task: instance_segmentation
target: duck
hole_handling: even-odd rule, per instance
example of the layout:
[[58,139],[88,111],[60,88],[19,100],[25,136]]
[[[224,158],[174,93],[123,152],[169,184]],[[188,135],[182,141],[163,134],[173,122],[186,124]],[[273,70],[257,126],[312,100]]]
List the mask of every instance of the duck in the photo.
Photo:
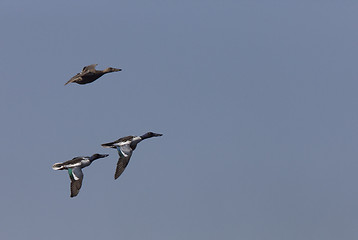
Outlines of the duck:
[[144,140],[149,138],[162,136],[163,134],[156,133],[150,132],[148,132],[140,136],[128,136],[120,138],[118,140],[108,143],[101,144],[102,147],[107,148],[113,148],[117,149],[117,150],[119,157],[114,177],[114,179],[117,179],[123,172],[127,166],[129,162],[133,152],[136,148],[138,143]]
[[93,82],[102,76],[107,73],[114,72],[122,71],[122,69],[117,68],[109,67],[103,70],[97,70],[95,69],[98,64],[93,64],[83,67],[83,68],[81,73],[78,73],[74,76],[67,82],[64,84],[66,85],[70,83],[85,84],[91,83]]
[[78,195],[82,185],[83,177],[82,168],[84,168],[88,166],[95,160],[109,156],[108,154],[100,154],[96,153],[89,157],[90,156],[83,156],[75,157],[71,160],[69,160],[64,162],[56,163],[51,167],[55,170],[68,170],[68,172],[71,182],[70,187],[71,193],[70,197],[72,198]]

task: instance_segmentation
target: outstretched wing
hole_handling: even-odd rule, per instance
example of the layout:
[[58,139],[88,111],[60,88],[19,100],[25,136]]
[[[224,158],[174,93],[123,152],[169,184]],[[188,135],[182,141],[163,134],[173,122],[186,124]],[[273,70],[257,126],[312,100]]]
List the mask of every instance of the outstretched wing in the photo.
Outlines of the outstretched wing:
[[70,84],[68,83],[76,82],[82,80],[83,73],[82,75],[82,73],[78,73],[73,77],[69,80],[69,81],[64,84],[65,85]]
[[118,147],[117,146],[117,150],[119,155],[119,160],[118,160],[115,174],[114,178],[117,179],[123,172],[127,166],[131,157],[132,153],[132,149],[131,149],[129,144],[125,144],[127,145],[122,145]]
[[115,174],[114,178],[116,179],[122,174],[129,162],[130,158],[131,157],[120,157],[117,163],[117,165]]
[[95,71],[95,67],[99,64],[94,64],[87,66],[83,67],[83,68],[81,73],[78,73],[67,82],[64,84],[66,85],[73,82],[80,82],[84,79],[81,77],[86,76],[90,76],[94,74],[96,70]]
[[79,192],[82,185],[83,178],[83,174],[81,168],[79,167],[75,167],[73,168],[69,168],[68,171],[71,181],[70,190],[71,188],[71,194],[70,196],[71,198],[77,196]]
[[99,64],[91,64],[93,65],[89,65],[84,67],[83,66],[82,73],[85,73],[87,71],[91,71],[95,70],[95,67]]

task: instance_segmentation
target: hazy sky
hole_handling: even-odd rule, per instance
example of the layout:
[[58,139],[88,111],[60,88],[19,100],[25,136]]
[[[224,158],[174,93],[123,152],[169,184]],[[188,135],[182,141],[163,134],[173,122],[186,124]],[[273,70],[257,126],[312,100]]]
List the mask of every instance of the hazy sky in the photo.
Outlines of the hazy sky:
[[[358,125],[358,46],[358,1],[283,1],[212,1],[208,0],[174,1],[30,1],[2,0],[0,4],[0,68],[1,72],[0,105],[1,115],[0,240],[45,239],[53,240],[74,239],[181,240],[185,239],[300,240],[350,240],[358,238]],[[115,182],[113,177],[118,156],[115,150],[102,148],[99,144],[130,135],[140,135],[148,131],[163,133],[163,137],[146,140],[138,145],[126,170]],[[83,170],[85,176],[81,191],[77,197],[70,199],[70,180],[66,171],[53,171],[52,163],[69,160],[76,156],[87,156],[97,152],[111,154]],[[122,72],[108,74],[90,85],[63,85],[84,66],[96,63],[101,70],[109,66],[123,68]]]

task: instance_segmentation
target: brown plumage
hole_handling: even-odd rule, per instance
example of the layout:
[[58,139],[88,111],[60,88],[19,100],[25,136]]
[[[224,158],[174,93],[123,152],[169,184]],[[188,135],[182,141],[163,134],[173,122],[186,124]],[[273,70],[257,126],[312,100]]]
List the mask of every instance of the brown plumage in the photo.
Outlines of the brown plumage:
[[66,85],[70,83],[85,84],[87,84],[93,82],[102,76],[107,73],[121,71],[122,69],[115,68],[109,67],[103,70],[96,70],[95,67],[99,64],[91,64],[93,65],[85,66],[83,69],[81,73],[78,73],[67,82],[64,84]]
[[131,157],[132,154],[128,154],[130,155],[126,157],[119,157],[117,164],[117,165],[114,178],[117,179],[123,172],[127,166]]
[[81,188],[82,184],[83,178],[81,178],[77,180],[76,181],[72,175],[70,175],[71,182],[70,186],[71,194],[70,196],[71,198],[77,196]]

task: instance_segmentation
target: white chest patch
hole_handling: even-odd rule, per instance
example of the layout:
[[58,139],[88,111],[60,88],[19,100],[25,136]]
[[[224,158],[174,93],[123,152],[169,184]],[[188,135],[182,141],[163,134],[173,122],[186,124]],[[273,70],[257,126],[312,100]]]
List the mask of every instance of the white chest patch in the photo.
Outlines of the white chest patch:
[[127,140],[129,141],[121,142],[120,142],[115,145],[119,146],[126,145],[131,143],[131,141]]
[[81,161],[81,167],[85,167],[90,165],[90,163],[91,163],[89,159],[85,159]]

